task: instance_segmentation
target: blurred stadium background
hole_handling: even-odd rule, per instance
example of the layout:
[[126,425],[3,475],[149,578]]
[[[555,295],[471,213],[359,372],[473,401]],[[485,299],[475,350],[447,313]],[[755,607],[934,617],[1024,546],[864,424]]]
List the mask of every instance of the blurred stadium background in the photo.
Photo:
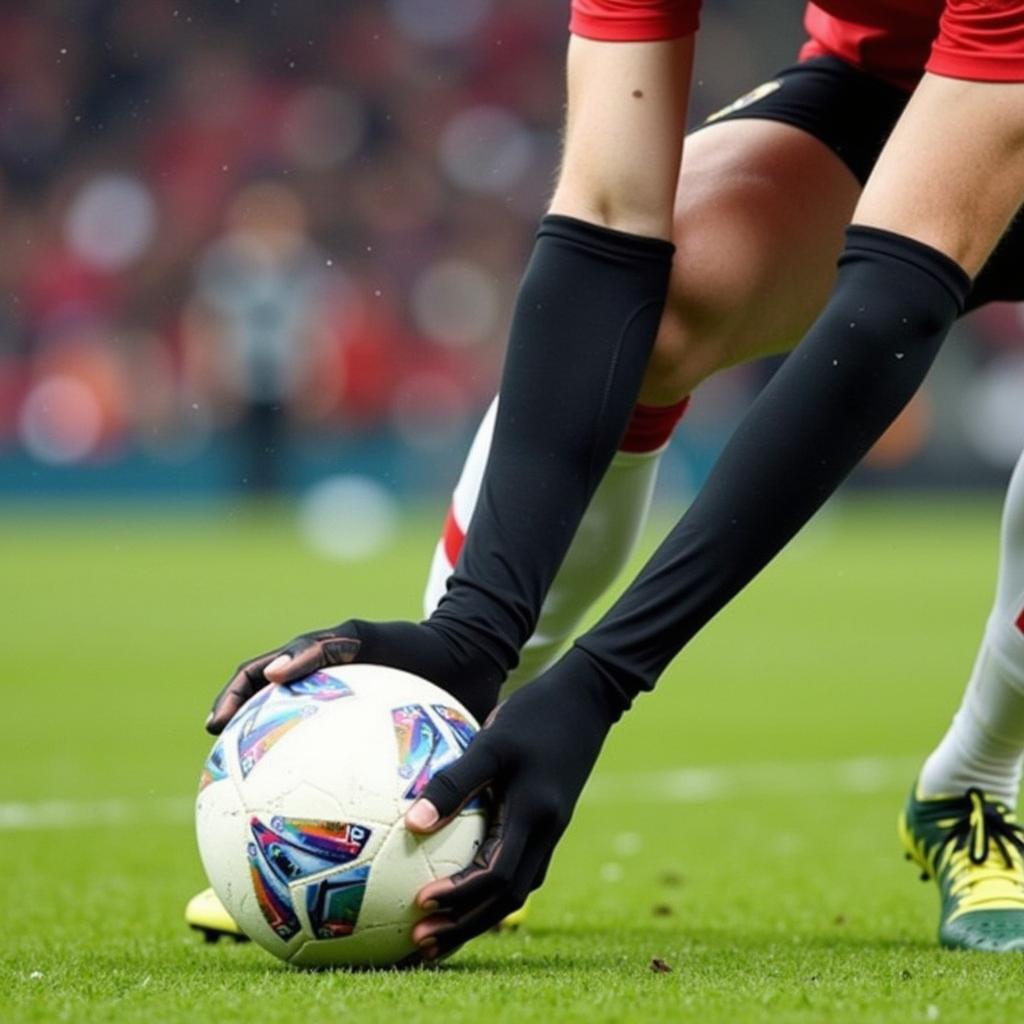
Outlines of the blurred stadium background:
[[[495,388],[511,299],[556,163],[562,92],[565,5],[541,0],[374,0],[339,3],[158,0],[9,0],[0,6],[0,494],[19,499],[131,496],[218,498],[302,493],[323,478],[342,476],[325,499],[386,520],[391,499],[443,501],[479,415]],[[1024,312],[1009,306],[985,310],[960,326],[927,388],[857,477],[860,487],[993,486],[1002,481],[1024,442]],[[708,4],[693,115],[697,121],[791,60],[801,36],[798,0]],[[702,389],[663,475],[665,492],[692,490],[768,370],[763,365],[725,373]]]

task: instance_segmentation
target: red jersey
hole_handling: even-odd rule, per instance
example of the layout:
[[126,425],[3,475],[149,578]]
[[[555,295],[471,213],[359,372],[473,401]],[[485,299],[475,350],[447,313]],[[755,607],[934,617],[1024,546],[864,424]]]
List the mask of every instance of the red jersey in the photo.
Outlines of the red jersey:
[[809,3],[805,10],[804,23],[809,39],[800,52],[801,59],[826,55],[835,56],[863,70],[908,89],[913,89],[927,64],[946,0],[821,0],[817,3]]
[[869,73],[912,90],[924,70],[943,76],[981,81],[1024,81],[1024,0],[821,0],[807,5],[804,23],[810,38],[801,51],[801,57],[834,55]]
[[607,41],[655,41],[681,37],[697,31],[701,0],[571,0],[570,31],[574,34],[593,39]]
[[[1024,0],[821,0],[806,7],[805,23],[810,39],[801,52],[803,57],[834,55],[861,69],[906,88],[912,88],[925,70],[943,76],[981,81],[1024,81]],[[572,0],[571,32],[598,40],[647,41],[680,37],[696,31],[701,0]]]

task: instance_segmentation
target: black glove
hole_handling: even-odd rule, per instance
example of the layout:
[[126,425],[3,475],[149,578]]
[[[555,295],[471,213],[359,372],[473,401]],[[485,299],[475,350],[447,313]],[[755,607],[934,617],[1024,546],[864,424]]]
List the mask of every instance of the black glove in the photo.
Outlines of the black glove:
[[300,635],[287,644],[240,664],[226,685],[217,696],[205,724],[208,733],[219,734],[238,710],[251,696],[269,683],[282,684],[304,677],[321,668],[355,662],[384,665],[413,673],[434,683],[455,697],[481,722],[494,708],[504,677],[504,671],[485,653],[465,640],[428,622],[419,624],[408,622],[372,623],[362,620],[350,620],[337,626]]
[[610,728],[629,705],[628,699],[583,651],[574,648],[549,671],[501,703],[457,763],[434,776],[406,816],[407,827],[416,832],[434,832],[448,822],[471,797],[489,788],[492,808],[487,834],[472,864],[452,876],[429,884],[417,895],[418,904],[429,914],[414,927],[413,936],[425,960],[437,959],[490,928],[524,903],[528,894],[542,884],[555,847],[565,829]]

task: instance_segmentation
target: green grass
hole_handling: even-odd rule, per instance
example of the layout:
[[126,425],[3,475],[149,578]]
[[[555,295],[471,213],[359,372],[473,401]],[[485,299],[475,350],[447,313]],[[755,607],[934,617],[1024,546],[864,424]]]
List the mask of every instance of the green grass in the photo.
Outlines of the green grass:
[[[616,732],[523,932],[482,938],[438,971],[400,974],[309,974],[286,968],[252,946],[205,947],[181,926],[183,900],[204,883],[186,810],[208,744],[200,728],[210,698],[238,657],[345,614],[391,617],[414,613],[435,517],[414,520],[386,556],[359,566],[327,565],[304,550],[285,514],[229,512],[217,517],[139,509],[69,514],[23,511],[0,519],[0,557],[5,585],[0,803],[121,798],[137,810],[125,821],[80,827],[0,829],[0,1021],[421,1021],[1002,1021],[1017,1011],[1024,960],[942,952],[934,944],[936,897],[900,858],[892,826],[915,766],[940,734],[960,695],[992,593],[998,511],[996,503],[929,503],[847,505],[832,511],[704,633]],[[693,786],[670,795],[676,769],[721,765],[722,793],[702,801]],[[862,789],[846,783],[841,762],[870,756]],[[650,971],[654,956],[672,965],[671,974]]]

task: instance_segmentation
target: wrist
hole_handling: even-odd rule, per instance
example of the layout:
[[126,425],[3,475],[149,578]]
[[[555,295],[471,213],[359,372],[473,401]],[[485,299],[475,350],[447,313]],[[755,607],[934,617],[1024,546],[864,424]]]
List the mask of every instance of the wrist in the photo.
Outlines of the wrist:
[[499,691],[505,677],[501,667],[482,650],[459,636],[438,628],[433,622],[418,623],[399,621],[379,623],[354,619],[350,624],[361,643],[359,661],[382,664],[415,674],[437,685],[456,698],[482,723],[497,702]]
[[583,700],[592,711],[592,718],[603,723],[607,732],[631,706],[631,698],[610,671],[589,652],[575,644],[566,653],[556,666],[556,671],[566,687],[572,691],[572,698],[578,706]]

